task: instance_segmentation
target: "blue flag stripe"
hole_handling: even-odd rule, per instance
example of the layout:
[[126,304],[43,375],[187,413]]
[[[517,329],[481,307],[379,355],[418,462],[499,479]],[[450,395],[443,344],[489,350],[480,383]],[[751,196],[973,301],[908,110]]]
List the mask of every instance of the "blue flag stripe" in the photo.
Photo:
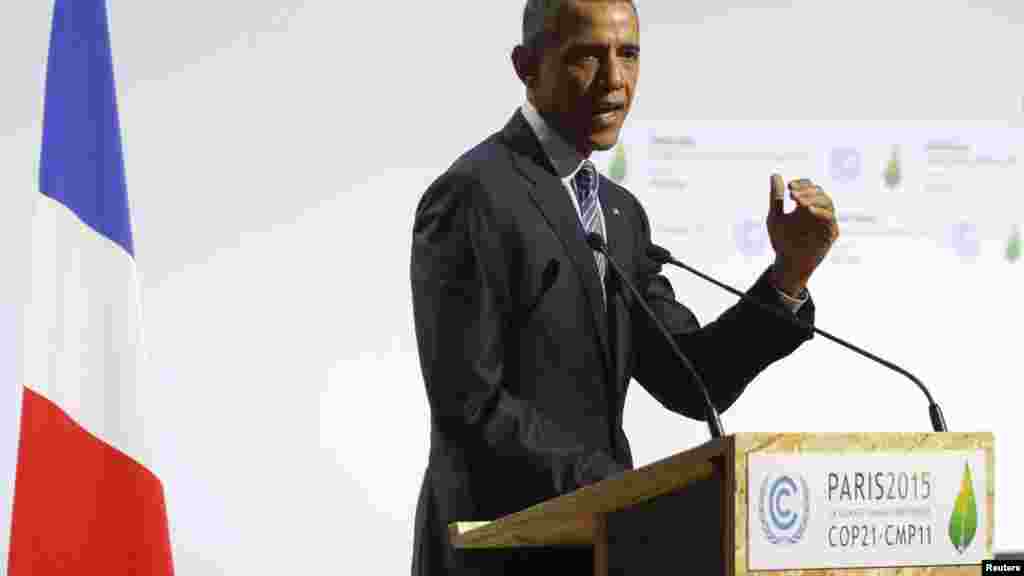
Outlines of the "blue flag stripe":
[[120,246],[130,254],[134,254],[121,144],[105,0],[56,0],[55,4],[47,73],[40,174],[40,192],[63,204],[77,215],[84,223]]

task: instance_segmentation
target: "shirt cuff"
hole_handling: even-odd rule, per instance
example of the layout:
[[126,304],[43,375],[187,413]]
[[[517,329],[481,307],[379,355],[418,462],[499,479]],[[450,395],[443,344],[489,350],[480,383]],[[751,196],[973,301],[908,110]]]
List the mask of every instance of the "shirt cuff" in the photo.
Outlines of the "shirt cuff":
[[809,293],[805,287],[800,293],[798,298],[793,298],[781,290],[777,289],[776,290],[784,307],[786,307],[791,313],[796,314],[802,306],[802,305],[806,303],[809,298]]

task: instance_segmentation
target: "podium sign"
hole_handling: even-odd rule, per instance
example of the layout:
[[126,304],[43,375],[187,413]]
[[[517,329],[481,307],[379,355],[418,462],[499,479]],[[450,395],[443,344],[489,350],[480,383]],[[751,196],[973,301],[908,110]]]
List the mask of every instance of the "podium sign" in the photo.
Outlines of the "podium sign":
[[469,519],[449,524],[449,539],[455,549],[494,549],[520,547],[592,547],[595,576],[676,576],[680,574],[721,574],[725,576],[751,576],[784,572],[786,576],[886,575],[973,576],[979,573],[981,561],[992,558],[994,490],[994,438],[991,433],[740,433],[718,439],[493,520]]
[[909,453],[847,452],[840,454],[804,454],[748,453],[747,544],[749,570],[759,570],[964,565],[978,565],[986,556],[989,520],[985,452],[981,450]]

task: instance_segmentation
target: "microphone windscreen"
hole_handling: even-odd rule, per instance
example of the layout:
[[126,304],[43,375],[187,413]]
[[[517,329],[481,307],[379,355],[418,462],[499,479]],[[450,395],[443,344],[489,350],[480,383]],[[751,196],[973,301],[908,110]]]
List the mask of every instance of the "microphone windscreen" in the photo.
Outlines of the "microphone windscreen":
[[653,243],[648,245],[647,256],[651,259],[661,264],[665,264],[672,260],[671,253],[666,249]]

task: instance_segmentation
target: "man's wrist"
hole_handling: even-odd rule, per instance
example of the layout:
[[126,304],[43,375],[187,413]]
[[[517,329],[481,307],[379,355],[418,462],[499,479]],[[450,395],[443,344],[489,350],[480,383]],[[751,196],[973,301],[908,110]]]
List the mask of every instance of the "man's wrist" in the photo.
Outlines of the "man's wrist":
[[807,279],[796,277],[786,273],[785,268],[780,262],[777,257],[771,269],[770,279],[774,287],[780,292],[795,300],[803,300],[806,296],[806,289]]

